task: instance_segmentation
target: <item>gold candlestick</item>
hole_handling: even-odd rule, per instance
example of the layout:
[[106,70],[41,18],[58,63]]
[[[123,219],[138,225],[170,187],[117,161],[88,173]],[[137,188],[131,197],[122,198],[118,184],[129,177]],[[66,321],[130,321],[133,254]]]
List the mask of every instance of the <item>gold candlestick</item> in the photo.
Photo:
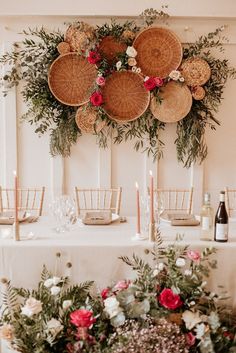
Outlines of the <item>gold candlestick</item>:
[[155,223],[149,223],[149,241],[154,242],[156,240],[155,233]]

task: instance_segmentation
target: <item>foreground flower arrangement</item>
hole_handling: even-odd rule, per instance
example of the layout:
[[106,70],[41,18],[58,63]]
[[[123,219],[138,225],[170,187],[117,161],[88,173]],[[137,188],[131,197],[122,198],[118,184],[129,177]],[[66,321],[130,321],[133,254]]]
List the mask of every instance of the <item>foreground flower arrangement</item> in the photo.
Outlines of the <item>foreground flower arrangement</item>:
[[68,278],[55,276],[47,271],[45,267],[42,272],[41,279],[36,290],[30,290],[13,287],[9,281],[2,280],[5,284],[5,291],[1,310],[0,337],[9,342],[10,346],[20,352],[26,353],[31,352],[67,352],[71,353],[84,352],[126,353],[161,352],[200,352],[205,353],[236,352],[236,331],[235,318],[232,313],[220,304],[220,296],[207,290],[205,278],[211,269],[216,267],[215,261],[209,258],[216,250],[207,248],[201,253],[180,244],[179,240],[165,248],[161,248],[161,240],[154,246],[154,250],[150,253],[154,258],[155,267],[134,255],[132,259],[123,256],[120,258],[137,272],[137,278],[133,281],[124,279],[119,281],[114,285],[103,289],[101,293],[92,296],[89,290],[93,282],[88,282],[78,285],[69,286]]

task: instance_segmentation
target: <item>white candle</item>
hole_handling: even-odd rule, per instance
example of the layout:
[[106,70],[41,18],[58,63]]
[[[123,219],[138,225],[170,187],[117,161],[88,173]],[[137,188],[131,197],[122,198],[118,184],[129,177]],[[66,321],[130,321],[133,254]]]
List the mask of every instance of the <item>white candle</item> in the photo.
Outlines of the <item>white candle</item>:
[[140,202],[139,187],[137,182],[135,183],[136,189],[136,204],[137,220],[137,224],[136,233],[139,234],[141,233],[140,218]]
[[150,170],[150,199],[150,223],[153,224],[154,222],[154,181],[152,171]]

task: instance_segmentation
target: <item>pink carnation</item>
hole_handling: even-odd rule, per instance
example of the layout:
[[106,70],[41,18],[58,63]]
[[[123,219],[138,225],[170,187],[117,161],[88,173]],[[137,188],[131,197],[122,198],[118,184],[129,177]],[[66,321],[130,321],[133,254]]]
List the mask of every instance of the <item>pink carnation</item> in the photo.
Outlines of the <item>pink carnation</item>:
[[96,84],[100,86],[106,85],[105,84],[105,78],[102,76],[98,76],[96,79]]
[[101,291],[101,295],[103,300],[107,299],[108,295],[110,291],[110,288],[106,288]]
[[198,261],[199,259],[200,261],[201,255],[199,251],[189,250],[188,249],[187,254],[188,258],[193,261]]
[[114,287],[114,290],[118,290],[119,291],[125,289],[127,289],[129,287],[130,281],[123,280],[119,280],[121,281],[118,281]]
[[190,347],[194,345],[196,340],[195,334],[194,336],[192,333],[193,332],[188,332],[185,336],[187,345]]
[[164,80],[163,79],[158,77],[154,77],[155,82],[157,87],[159,87],[163,86],[164,82]]
[[80,309],[75,311],[70,314],[70,319],[71,323],[78,327],[87,328],[89,328],[96,320],[97,319],[93,317],[93,312],[85,309]]

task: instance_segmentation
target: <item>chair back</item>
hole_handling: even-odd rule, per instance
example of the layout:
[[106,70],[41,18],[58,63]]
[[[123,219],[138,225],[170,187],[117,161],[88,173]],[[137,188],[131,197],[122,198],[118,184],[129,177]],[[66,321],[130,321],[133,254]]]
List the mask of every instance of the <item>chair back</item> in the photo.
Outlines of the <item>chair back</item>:
[[225,187],[225,203],[227,212],[229,217],[235,217],[236,215],[236,189],[232,189],[227,187]]
[[77,209],[78,215],[87,211],[96,210],[110,210],[114,213],[119,215],[120,211],[121,197],[122,187],[108,189],[102,188],[85,189],[77,187],[75,187],[76,199]]
[[154,190],[154,194],[160,199],[163,204],[163,207],[164,211],[171,212],[175,212],[175,211],[183,213],[191,214],[192,213],[193,193],[193,187],[189,188],[191,189],[165,189],[159,188]]
[[[18,188],[18,210],[23,211],[28,211],[38,216],[42,215],[44,196],[45,190],[45,186],[40,188]],[[0,185],[0,212],[9,211],[14,211],[15,207],[15,188],[2,188]]]

